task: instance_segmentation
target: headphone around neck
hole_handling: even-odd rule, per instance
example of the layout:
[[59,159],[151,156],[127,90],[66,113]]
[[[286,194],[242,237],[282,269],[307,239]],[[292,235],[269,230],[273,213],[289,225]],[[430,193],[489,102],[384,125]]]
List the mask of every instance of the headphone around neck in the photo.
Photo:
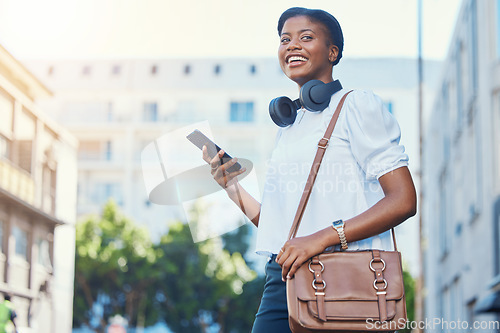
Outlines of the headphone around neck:
[[307,110],[313,112],[321,112],[328,106],[332,95],[343,88],[338,79],[326,84],[319,80],[310,80],[301,87],[300,91],[299,98],[293,101],[289,98],[285,96],[279,97],[272,100],[269,105],[269,112],[274,123],[281,127],[285,127],[293,124],[297,115],[297,110],[303,107]]

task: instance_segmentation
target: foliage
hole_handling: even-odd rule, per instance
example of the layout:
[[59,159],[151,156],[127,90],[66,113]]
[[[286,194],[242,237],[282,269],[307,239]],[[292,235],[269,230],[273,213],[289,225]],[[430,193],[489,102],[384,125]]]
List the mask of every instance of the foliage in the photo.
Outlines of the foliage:
[[[113,202],[109,202],[104,208],[101,217],[91,217],[76,226],[76,254],[74,316],[74,326],[86,325],[93,328],[97,331],[103,331],[107,323],[106,318],[116,314],[125,314],[133,324],[137,324],[137,318],[144,315],[147,305],[146,299],[148,290],[159,273],[153,269],[152,265],[156,260],[156,255],[146,230],[138,227],[131,221],[120,214]],[[158,313],[148,312],[153,323],[158,317]]]
[[[248,267],[242,255],[247,249],[248,230],[240,230],[227,237],[211,239],[200,243],[194,243],[188,226],[178,222],[170,225],[168,234],[164,235],[158,244],[152,244],[147,232],[120,214],[115,204],[111,202],[105,206],[101,217],[90,217],[77,225],[75,288],[74,307],[74,327],[85,325],[99,332],[104,332],[108,318],[116,314],[124,315],[129,321],[129,326],[148,326],[163,320],[175,332],[206,332],[209,328],[218,327],[220,332],[247,332],[253,321],[263,287],[263,278],[256,279],[257,274]],[[223,248],[226,242],[230,250]]]
[[[413,322],[415,319],[415,281],[411,274],[407,270],[403,269],[403,274],[405,293],[408,321]],[[405,329],[397,331],[402,333],[405,332],[411,332],[411,329],[405,327]]]

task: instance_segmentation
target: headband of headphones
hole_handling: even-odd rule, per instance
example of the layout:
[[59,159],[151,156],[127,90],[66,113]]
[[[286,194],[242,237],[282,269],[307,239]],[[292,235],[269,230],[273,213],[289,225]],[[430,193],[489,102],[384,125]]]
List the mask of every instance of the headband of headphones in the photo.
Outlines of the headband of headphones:
[[297,110],[303,107],[307,110],[313,112],[321,112],[328,106],[332,95],[343,88],[338,79],[326,84],[319,80],[311,80],[303,85],[300,90],[299,98],[293,101],[289,98],[285,96],[279,97],[272,100],[269,105],[269,112],[272,119],[278,126],[285,127],[294,123],[297,114]]

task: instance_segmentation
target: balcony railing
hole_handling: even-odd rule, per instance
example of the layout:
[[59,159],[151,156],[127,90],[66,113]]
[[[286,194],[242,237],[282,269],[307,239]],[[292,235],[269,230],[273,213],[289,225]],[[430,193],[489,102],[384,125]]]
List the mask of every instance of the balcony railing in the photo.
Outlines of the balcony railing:
[[35,185],[33,180],[30,174],[24,170],[14,165],[7,159],[0,158],[0,187],[28,203],[33,205],[35,196]]

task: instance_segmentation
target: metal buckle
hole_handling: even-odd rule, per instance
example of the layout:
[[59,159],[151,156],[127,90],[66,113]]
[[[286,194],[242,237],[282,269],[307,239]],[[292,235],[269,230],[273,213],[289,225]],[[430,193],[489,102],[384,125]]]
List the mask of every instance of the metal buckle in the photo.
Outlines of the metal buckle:
[[[329,143],[329,139],[327,138],[322,138],[318,143],[318,148],[326,149]],[[321,141],[322,140],[326,140],[326,142],[324,146],[322,146],[320,145]]]
[[[379,259],[381,260],[376,262],[382,262],[383,264],[383,266],[381,270],[384,271],[386,267],[386,265],[385,261],[381,258]],[[374,272],[375,272],[375,270],[372,265],[372,264],[375,260],[376,259],[372,259],[369,264],[370,269]]]

